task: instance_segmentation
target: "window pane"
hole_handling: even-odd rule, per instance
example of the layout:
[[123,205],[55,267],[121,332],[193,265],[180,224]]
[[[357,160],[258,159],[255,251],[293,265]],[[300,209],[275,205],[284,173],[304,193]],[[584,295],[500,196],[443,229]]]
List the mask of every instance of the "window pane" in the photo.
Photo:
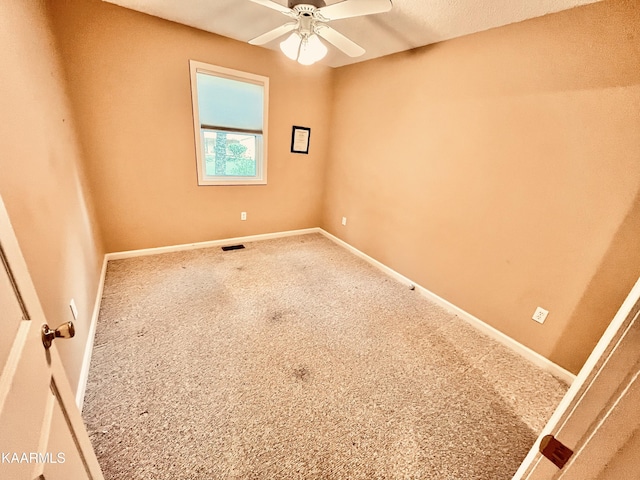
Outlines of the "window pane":
[[242,134],[202,129],[203,147],[205,159],[205,176],[228,176],[253,177],[257,175],[256,164],[257,135]]

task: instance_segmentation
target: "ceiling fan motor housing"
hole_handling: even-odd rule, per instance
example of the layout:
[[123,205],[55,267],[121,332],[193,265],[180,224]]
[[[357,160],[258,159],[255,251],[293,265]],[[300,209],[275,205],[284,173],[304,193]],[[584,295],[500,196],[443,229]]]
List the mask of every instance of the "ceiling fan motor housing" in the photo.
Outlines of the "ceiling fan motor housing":
[[392,9],[392,0],[345,0],[339,1],[333,0],[326,6],[327,0],[287,0],[288,8],[283,5],[283,0],[249,0],[277,11],[293,20],[248,41],[253,45],[265,45],[289,33],[288,38],[280,43],[281,50],[289,57],[306,65],[312,63],[310,59],[312,55],[305,55],[304,62],[300,62],[299,55],[304,45],[306,53],[314,50],[318,56],[315,62],[323,57],[327,49],[319,37],[337,48],[350,57],[357,57],[366,53],[363,48],[328,25],[330,21],[353,17],[382,13]]
[[288,7],[292,9],[296,6],[299,5],[311,5],[315,7],[316,8],[320,8],[326,6],[325,1],[323,0],[289,0],[288,3]]

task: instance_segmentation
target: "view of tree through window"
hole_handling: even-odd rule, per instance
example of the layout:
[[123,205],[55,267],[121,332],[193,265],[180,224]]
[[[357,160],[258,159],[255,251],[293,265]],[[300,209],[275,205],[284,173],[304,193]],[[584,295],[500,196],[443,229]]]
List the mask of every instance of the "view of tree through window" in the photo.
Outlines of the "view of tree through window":
[[202,129],[205,153],[205,167],[207,176],[249,176],[251,177],[256,175],[256,136],[248,134],[234,134],[226,132]]

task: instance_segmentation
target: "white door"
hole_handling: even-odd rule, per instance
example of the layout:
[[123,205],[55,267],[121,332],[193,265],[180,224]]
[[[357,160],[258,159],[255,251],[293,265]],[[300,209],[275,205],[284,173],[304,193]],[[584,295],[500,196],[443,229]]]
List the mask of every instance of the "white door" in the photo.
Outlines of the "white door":
[[103,479],[102,474],[56,350],[56,342],[74,340],[57,338],[48,350],[43,344],[41,330],[46,321],[3,203],[0,196],[0,480],[64,480]]
[[[520,480],[636,480],[640,478],[640,280],[638,280],[568,392],[514,478]],[[549,433],[574,452],[561,469],[538,452],[541,438]]]

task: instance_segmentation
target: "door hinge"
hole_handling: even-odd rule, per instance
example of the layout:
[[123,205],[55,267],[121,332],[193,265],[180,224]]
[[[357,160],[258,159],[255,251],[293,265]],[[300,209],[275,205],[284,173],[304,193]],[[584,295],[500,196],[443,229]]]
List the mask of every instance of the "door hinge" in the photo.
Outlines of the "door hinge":
[[560,469],[562,469],[574,452],[559,441],[552,435],[546,435],[540,442],[540,453]]

